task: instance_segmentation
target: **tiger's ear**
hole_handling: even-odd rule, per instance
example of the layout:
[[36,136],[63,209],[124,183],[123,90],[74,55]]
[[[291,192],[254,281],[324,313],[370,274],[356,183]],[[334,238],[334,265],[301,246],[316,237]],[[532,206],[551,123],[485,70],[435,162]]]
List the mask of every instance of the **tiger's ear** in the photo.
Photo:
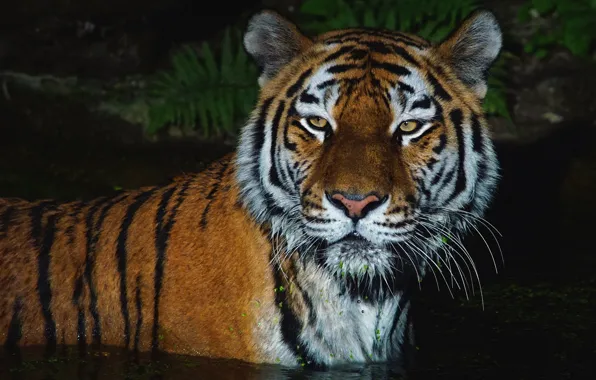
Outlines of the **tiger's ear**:
[[244,46],[247,52],[250,54],[262,71],[259,80],[259,85],[262,86],[269,80],[286,64],[311,45],[312,41],[301,33],[295,25],[278,14],[272,11],[263,11],[254,15],[249,21],[244,37]]
[[453,32],[449,37],[438,46],[439,54],[454,68],[459,79],[475,91],[478,97],[482,99],[487,93],[487,72],[497,57],[502,47],[502,37],[501,30],[496,19],[492,13],[487,11],[476,11],[467,18],[458,29]]

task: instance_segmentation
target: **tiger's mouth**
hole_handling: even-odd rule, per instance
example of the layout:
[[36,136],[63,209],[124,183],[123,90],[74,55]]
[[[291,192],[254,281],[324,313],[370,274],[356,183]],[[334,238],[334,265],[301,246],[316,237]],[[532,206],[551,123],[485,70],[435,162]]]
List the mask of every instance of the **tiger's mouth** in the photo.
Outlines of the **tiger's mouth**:
[[341,266],[346,272],[356,272],[361,273],[364,267],[364,271],[371,270],[377,272],[384,272],[395,264],[395,260],[399,260],[401,255],[395,247],[386,244],[381,245],[373,242],[354,230],[343,237],[333,242],[324,242],[318,249],[319,253],[325,262],[327,267]]
[[357,231],[353,231],[336,241],[328,245],[332,246],[336,244],[352,244],[357,246],[360,245],[372,245],[373,243],[371,242],[359,233]]
[[351,232],[338,240],[320,247],[316,255],[318,264],[327,271],[337,282],[341,288],[360,299],[376,300],[386,296],[396,294],[407,286],[415,276],[417,270],[414,265],[399,248],[391,245],[380,245],[372,242],[356,232]]

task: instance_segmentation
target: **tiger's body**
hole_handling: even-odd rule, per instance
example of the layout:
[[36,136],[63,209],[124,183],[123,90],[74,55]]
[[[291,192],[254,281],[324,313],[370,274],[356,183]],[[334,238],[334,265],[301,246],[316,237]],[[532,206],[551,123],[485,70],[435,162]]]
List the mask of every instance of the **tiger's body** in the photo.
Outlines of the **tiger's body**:
[[245,37],[245,47],[262,68],[260,99],[243,130],[237,153],[226,156],[201,173],[179,178],[169,185],[125,192],[112,198],[62,204],[46,201],[0,200],[0,337],[9,349],[33,345],[110,345],[141,351],[151,350],[288,365],[329,365],[399,360],[412,342],[408,292],[430,270],[434,272],[452,247],[445,247],[444,235],[455,238],[472,226],[472,217],[482,216],[496,185],[498,167],[480,104],[486,91],[485,74],[500,49],[500,32],[493,16],[483,11],[471,17],[448,40],[435,46],[417,37],[393,32],[358,29],[331,32],[312,40],[302,35],[296,27],[272,12],[263,12],[253,17]]

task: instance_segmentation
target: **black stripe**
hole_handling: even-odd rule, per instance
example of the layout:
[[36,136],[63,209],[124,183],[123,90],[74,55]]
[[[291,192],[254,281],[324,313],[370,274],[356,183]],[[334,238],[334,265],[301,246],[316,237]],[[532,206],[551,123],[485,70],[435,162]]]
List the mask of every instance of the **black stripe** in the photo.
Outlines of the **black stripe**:
[[441,134],[439,137],[439,143],[433,148],[433,152],[437,154],[439,154],[443,151],[446,146],[447,141],[447,137],[445,134]]
[[412,94],[415,92],[413,88],[409,85],[405,83],[401,82],[398,82],[397,85],[398,87],[401,92],[405,92],[411,94]]
[[137,353],[139,352],[140,333],[141,331],[143,320],[142,309],[141,288],[141,278],[138,274],[136,281],[135,299],[136,303],[137,319],[135,334],[134,341],[134,352]]
[[[441,189],[448,185],[452,180],[455,174],[456,170],[448,165],[448,163],[444,163],[440,170],[442,177],[438,173],[436,177],[437,181],[435,185],[440,189]],[[440,191],[436,191],[433,195],[431,201],[435,201],[442,195]]]
[[[312,358],[300,343],[298,337],[302,329],[301,323],[291,307],[287,295],[289,288],[277,266],[272,266],[275,283],[275,301],[280,310],[281,317],[279,323],[281,328],[282,338],[287,347],[293,352],[297,359],[299,364],[304,364],[304,367],[322,369],[323,367]],[[300,289],[295,285],[293,291],[300,291]],[[282,285],[284,290],[280,291]],[[273,257],[273,251],[270,256]]]
[[74,219],[69,223],[65,233],[67,237],[69,246],[75,242],[75,237],[76,227],[78,226],[80,213],[85,204],[84,202],[78,202],[72,206],[72,210],[68,215],[68,217]]
[[401,43],[419,48],[430,46],[430,44],[426,41],[421,41],[413,39],[412,37],[406,34],[400,32],[388,31],[381,30],[377,32],[378,34],[394,41],[398,43]]
[[360,49],[354,49],[350,54],[350,59],[355,60],[361,60],[365,58],[369,54],[366,50]]
[[13,304],[13,312],[4,344],[5,349],[11,354],[15,354],[19,350],[18,345],[19,342],[22,337],[22,324],[21,317],[22,305],[22,301],[21,297],[17,297]]
[[37,288],[43,316],[45,321],[44,332],[47,344],[45,353],[51,355],[55,352],[57,340],[56,335],[56,324],[53,318],[51,308],[52,292],[50,276],[50,252],[54,241],[55,233],[56,214],[52,214],[48,215],[45,227],[43,223],[44,212],[49,211],[51,212],[55,203],[52,201],[44,201],[33,207],[30,212],[31,222],[31,234],[35,243],[35,247],[39,250],[38,255],[38,275]]
[[305,92],[303,92],[300,96],[300,101],[301,103],[310,104],[315,104],[320,102],[320,99],[313,95]]
[[433,186],[437,185],[437,184],[443,175],[447,165],[445,164],[443,164],[439,169],[436,174],[432,179],[431,182],[431,186]]
[[321,90],[334,85],[338,82],[337,81],[336,79],[330,79],[318,84],[316,88],[319,90]]
[[410,110],[411,111],[417,108],[424,109],[429,109],[431,106],[431,102],[429,97],[427,96],[425,96],[421,99],[417,100],[413,102],[411,107]]
[[171,210],[169,219],[165,222],[168,205],[175,189],[174,187],[163,194],[159,207],[156,214],[156,234],[155,238],[156,258],[154,284],[155,289],[154,300],[154,313],[152,335],[152,348],[155,350],[159,348],[159,307],[163,278],[167,245],[168,245],[171,230],[174,224],[179,207],[185,199],[187,195],[187,191],[194,178],[190,177],[181,187],[176,200],[175,204]]
[[[97,295],[92,279],[92,273],[94,262],[94,257],[91,253],[93,246],[93,235],[95,231],[94,219],[95,215],[104,199],[99,199],[89,208],[85,219],[86,225],[86,251],[85,266],[83,274],[76,280],[75,289],[73,296],[73,303],[79,307],[79,319],[81,318],[81,310],[80,299],[82,292],[83,281],[87,282],[90,293],[90,312],[94,320],[93,336],[95,345],[100,343],[101,330],[99,318],[99,314],[97,310]],[[86,337],[85,328],[79,320],[78,327],[79,339],[86,341]]]
[[324,59],[322,63],[324,64],[332,61],[352,51],[355,47],[354,45],[345,45],[347,46],[342,46],[341,48],[334,52],[330,54]]
[[[274,268],[275,287],[276,291],[275,293],[276,305],[280,306],[281,318],[280,324],[283,340],[294,353],[298,356],[299,354],[299,345],[298,336],[301,330],[301,325],[297,317],[293,312],[290,306],[287,302],[286,291],[279,291],[283,285],[288,291],[286,282],[284,282],[280,272],[275,265]],[[273,257],[273,251],[270,256]]]
[[426,166],[429,170],[429,171],[433,169],[434,167],[439,161],[433,157],[432,157],[427,161]]
[[392,42],[392,43],[403,44],[421,49],[426,46],[418,42],[405,35],[391,32],[362,28],[349,30],[343,33],[337,34],[325,41],[326,44],[343,43],[350,42],[365,43],[362,38],[368,36],[385,38]]
[[[457,169],[450,168],[449,172],[448,170],[447,172],[447,168],[445,168],[446,173],[442,182],[440,186],[442,187],[450,183],[455,175]],[[439,194],[437,192],[437,198]]]
[[[390,331],[389,341],[392,342],[395,340],[395,334],[397,333],[397,329],[398,323],[403,312],[409,301],[411,300],[413,291],[411,285],[406,286],[398,302],[397,312],[392,324]],[[411,316],[412,310],[411,303],[408,312]],[[408,345],[405,338],[404,339],[402,345]],[[406,329],[408,329],[408,324],[406,324]]]
[[471,123],[472,132],[473,150],[478,153],[481,153],[483,150],[483,141],[481,127],[478,117],[474,114],[472,114]]
[[271,141],[271,145],[269,148],[270,152],[270,156],[271,166],[269,172],[269,180],[272,185],[281,189],[288,190],[282,183],[280,179],[280,175],[278,166],[276,160],[276,152],[278,144],[276,143],[277,139],[278,129],[281,118],[285,109],[285,101],[280,101],[277,107],[274,118],[272,122]]
[[394,52],[408,62],[416,67],[420,67],[420,66],[419,62],[402,47],[397,45],[393,45],[392,48]]
[[[284,123],[284,146],[289,150],[293,152],[297,150],[297,145],[289,140],[289,128],[297,123],[301,126],[301,124],[296,120],[292,120],[294,121]],[[296,99],[294,99],[291,104],[288,110],[287,115],[288,121],[292,115],[296,115],[297,113],[295,106],[296,102]],[[302,138],[301,134],[298,136]]]
[[[87,211],[86,223],[87,227],[86,236],[86,251],[85,266],[83,276],[88,287],[90,296],[89,311],[93,319],[93,327],[92,331],[93,345],[97,347],[101,342],[101,328],[100,317],[97,302],[98,298],[96,289],[93,280],[93,272],[95,264],[95,255],[96,245],[99,239],[103,222],[109,209],[117,203],[127,197],[126,192],[120,195],[107,201],[103,198],[98,199]],[[103,204],[98,220],[94,222],[96,213]],[[73,299],[75,305],[79,305],[79,298]]]
[[294,96],[303,85],[307,78],[311,75],[312,71],[312,69],[308,69],[300,75],[296,81],[289,87],[286,93],[286,97],[290,98]]
[[266,208],[271,216],[281,215],[284,211],[281,207],[277,206],[276,204],[272,198],[269,194],[265,194],[265,198]]
[[126,246],[128,237],[128,231],[136,213],[139,209],[153,194],[157,190],[154,188],[138,194],[135,198],[134,201],[128,208],[120,228],[120,232],[117,241],[116,254],[118,270],[120,279],[120,299],[124,328],[123,334],[126,348],[128,348],[130,343],[130,324],[128,307],[127,284],[127,250]]
[[482,157],[478,165],[477,170],[477,182],[479,183],[483,182],[486,179],[487,175],[488,168],[486,162],[486,157]]
[[82,294],[84,285],[84,276],[80,274],[75,281],[75,285],[73,293],[73,302],[77,307],[78,310],[77,315],[77,339],[80,348],[84,350],[86,347],[86,322],[85,318],[83,305],[80,304],[80,298]]
[[385,62],[380,62],[372,59],[371,63],[371,67],[375,69],[380,69],[385,70],[397,76],[406,76],[410,74],[411,72],[406,67],[399,65],[391,63]]
[[441,99],[446,101],[450,101],[452,98],[442,85],[441,85],[433,74],[429,72],[427,72],[427,78],[431,85],[432,85],[434,92],[435,95]]
[[[431,192],[429,190],[425,185],[425,183],[421,181],[417,185],[417,191],[424,196],[420,198],[424,198],[425,201],[430,199],[432,196]],[[421,201],[421,203],[424,203],[424,201]]]
[[[381,92],[380,90],[381,94],[381,98],[385,106],[390,109],[391,107],[391,101],[387,93],[385,92]],[[379,84],[375,84],[375,87],[376,85],[379,89],[381,87],[380,82]]]
[[220,169],[216,174],[215,172],[214,181],[212,187],[210,191],[205,198],[208,202],[202,214],[201,219],[201,226],[203,230],[207,227],[208,221],[207,216],[215,195],[219,189],[222,178],[229,165],[229,162],[225,162],[221,164]]
[[259,170],[258,159],[262,150],[264,142],[265,129],[267,118],[269,111],[273,98],[267,98],[262,104],[259,111],[259,115],[255,126],[253,136],[254,140],[252,154],[251,156],[255,159],[255,163],[253,166],[253,178],[260,178]]
[[15,209],[13,206],[8,206],[4,211],[0,217],[0,237],[1,237],[5,236],[7,232],[13,216]]
[[392,50],[385,43],[376,41],[367,41],[363,43],[371,50],[375,52],[375,53],[384,54],[391,54]]
[[420,140],[426,136],[433,130],[437,128],[438,128],[439,124],[435,124],[437,123],[433,124],[420,135],[416,137],[411,139],[410,142],[415,143],[416,143]]
[[164,192],[156,213],[155,223],[156,227],[155,234],[155,241],[156,257],[154,281],[154,306],[153,317],[152,340],[152,347],[155,351],[159,345],[158,333],[159,327],[159,303],[161,292],[162,283],[165,258],[165,250],[168,240],[163,238],[164,221],[170,200],[177,187],[172,187]]
[[356,64],[338,64],[327,69],[327,72],[331,74],[336,74],[343,73],[350,70],[354,69],[358,69],[362,67],[361,66]]
[[435,114],[433,118],[436,121],[440,123],[444,124],[443,108],[441,104],[434,98],[431,99],[435,107]]
[[456,184],[453,192],[448,201],[449,202],[453,200],[458,195],[465,190],[466,186],[465,165],[464,167],[465,159],[465,145],[463,129],[463,115],[461,109],[455,109],[450,112],[449,116],[452,123],[456,131],[457,138],[458,142],[458,170]]
[[[282,184],[284,189],[290,193],[295,193],[295,190],[292,186],[293,182],[287,165],[276,165],[280,163],[276,161],[275,165],[278,176],[281,177]],[[283,130],[282,135],[284,142],[284,147],[286,142],[288,122],[286,113],[286,122],[283,123]],[[280,123],[282,114],[279,114],[279,119],[277,114],[276,114],[273,122],[278,129]],[[275,148],[279,157],[280,152],[281,148],[280,144],[275,144]],[[290,104],[290,109],[294,108],[293,107],[293,103]]]

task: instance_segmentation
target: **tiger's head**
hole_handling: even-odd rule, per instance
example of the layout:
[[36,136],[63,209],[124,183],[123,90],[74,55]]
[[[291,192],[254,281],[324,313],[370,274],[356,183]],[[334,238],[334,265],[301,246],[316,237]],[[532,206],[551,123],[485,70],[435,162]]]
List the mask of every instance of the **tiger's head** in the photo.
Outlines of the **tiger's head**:
[[481,103],[487,91],[486,74],[501,49],[501,32],[493,15],[483,11],[474,13],[442,43],[432,44],[416,36],[384,30],[356,29],[336,30],[311,39],[303,35],[295,25],[273,12],[265,11],[252,17],[244,38],[245,48],[261,68],[259,103],[242,132],[238,155],[238,176],[243,200],[257,222],[270,223],[274,235],[283,237],[289,251],[296,250],[302,259],[311,261],[335,278],[384,278],[388,287],[413,273],[421,274],[428,265],[436,267],[440,259],[436,254],[447,236],[454,238],[471,226],[487,207],[497,182],[498,163],[486,126]]

